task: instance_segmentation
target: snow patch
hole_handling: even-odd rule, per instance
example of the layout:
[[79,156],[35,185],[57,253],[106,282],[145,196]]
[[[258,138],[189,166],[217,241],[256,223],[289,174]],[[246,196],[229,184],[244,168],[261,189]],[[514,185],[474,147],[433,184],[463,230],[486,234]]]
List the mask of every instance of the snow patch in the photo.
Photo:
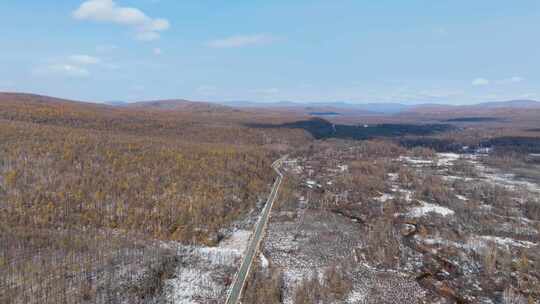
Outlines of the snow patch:
[[222,291],[223,287],[214,281],[211,276],[211,273],[207,271],[201,271],[196,269],[186,268],[182,268],[177,271],[176,275],[177,277],[166,282],[166,289],[170,291],[167,300],[171,301],[171,303],[180,304],[185,304],[196,303],[195,299],[212,299],[219,298]]
[[252,232],[247,230],[235,230],[230,237],[220,242],[218,246],[219,248],[235,250],[239,251],[239,250],[243,252],[244,250],[247,246]]
[[265,257],[263,253],[260,253],[260,257],[261,263],[262,268],[267,269],[269,266],[269,262],[267,258]]
[[378,197],[377,197],[373,199],[379,202],[383,203],[394,198],[394,196],[390,194],[385,193]]
[[453,215],[454,211],[445,207],[440,206],[438,205],[432,204],[422,201],[420,201],[420,202],[422,206],[413,208],[407,215],[413,217],[421,217],[427,214],[432,213],[436,213],[445,216]]
[[220,242],[217,247],[208,247],[186,246],[177,244],[177,249],[180,255],[186,258],[188,262],[177,267],[174,278],[165,281],[165,293],[166,303],[178,304],[199,303],[205,303],[220,299],[227,287],[224,283],[223,279],[216,277],[216,273],[226,273],[227,270],[238,265],[251,236],[251,232],[246,230],[235,230],[228,238]]
[[223,266],[227,266],[234,265],[238,259],[243,255],[239,250],[231,249],[226,249],[210,247],[202,247],[196,249],[197,256],[208,263],[212,265]]
[[367,299],[367,293],[363,290],[353,290],[348,296],[346,300],[346,303],[354,304],[359,303],[364,303]]
[[433,236],[427,237],[425,238],[415,234],[414,238],[418,241],[423,243],[427,245],[436,246],[434,245],[445,247],[465,248],[464,247],[461,243],[441,238],[440,236]]
[[420,166],[429,165],[433,164],[433,161],[431,160],[417,158],[413,158],[408,156],[400,156],[399,159],[401,161],[408,163],[412,165],[416,165]]
[[464,201],[468,201],[469,199],[466,197],[462,195],[456,194],[456,197],[460,200]]
[[461,155],[454,153],[438,153],[437,156],[438,160],[437,161],[437,165],[440,166],[449,166],[453,164],[456,161],[461,158]]
[[393,182],[397,181],[399,177],[399,174],[397,173],[388,173],[389,180]]
[[475,250],[481,249],[486,247],[489,242],[493,242],[497,245],[507,247],[505,248],[514,247],[531,248],[537,245],[536,243],[525,241],[518,240],[511,238],[506,237],[488,236],[474,236],[467,241],[467,246],[472,249]]
[[282,291],[284,292],[283,297],[283,304],[294,304],[294,296],[296,291],[296,287],[305,279],[308,279],[313,274],[311,270],[307,268],[289,267],[284,271],[283,276],[285,289]]
[[412,201],[413,191],[400,188],[398,186],[394,185],[391,190],[392,192],[404,194],[404,198],[406,202],[410,202]]

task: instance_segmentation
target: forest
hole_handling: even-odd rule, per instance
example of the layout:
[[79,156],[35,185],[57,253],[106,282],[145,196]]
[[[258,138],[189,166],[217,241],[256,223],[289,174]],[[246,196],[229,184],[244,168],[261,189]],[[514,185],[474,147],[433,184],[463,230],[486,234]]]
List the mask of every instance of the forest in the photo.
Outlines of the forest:
[[[395,161],[404,155],[432,159],[440,152],[463,152],[463,147],[495,146],[494,152],[483,160],[487,165],[513,172],[518,176],[539,181],[538,160],[529,154],[538,151],[538,137],[533,124],[493,127],[489,124],[506,124],[500,120],[460,120],[449,124],[403,121],[371,120],[365,126],[360,118],[353,124],[334,123],[330,120],[280,112],[200,107],[172,109],[138,107],[117,107],[55,99],[41,96],[2,94],[0,98],[0,283],[0,303],[150,303],[164,291],[166,281],[174,276],[174,268],[184,263],[170,244],[209,248],[218,244],[226,237],[224,231],[256,210],[268,195],[274,176],[270,163],[286,153],[306,162],[313,172],[326,172],[325,167],[347,163],[347,171],[338,176],[328,170],[331,178],[326,190],[310,192],[312,202],[306,212],[326,212],[331,217],[317,218],[316,214],[309,225],[346,219],[367,227],[365,245],[360,254],[371,257],[368,262],[393,267],[400,244],[393,239],[396,229],[392,214],[403,211],[403,199],[383,210],[359,202],[371,202],[375,196],[388,190],[388,174],[395,174],[404,189],[418,193],[419,198],[450,206],[465,216],[464,228],[486,219],[469,216],[437,178],[419,177],[406,164],[396,165]],[[294,295],[295,303],[312,303],[315,298],[342,302],[353,287],[350,282],[356,274],[349,272],[348,259],[337,259],[321,276],[322,282],[307,276]],[[280,301],[283,284],[283,269],[270,268],[270,273],[257,265],[243,296],[246,303],[257,303],[262,296],[272,304]],[[301,212],[296,206],[303,184],[290,174],[284,181],[276,213]],[[522,211],[531,219],[538,220],[538,204],[529,202]],[[456,162],[452,170],[472,176],[476,174],[465,162]],[[482,188],[481,196],[495,202],[500,189]],[[334,247],[345,246],[350,242],[346,237],[344,243]],[[315,295],[309,291],[315,288],[321,291]],[[226,276],[225,286],[232,279]],[[381,249],[381,239],[387,246]]]
[[[276,144],[271,133],[248,129],[222,118],[216,127],[214,114],[178,113],[109,108],[104,106],[53,100],[6,100],[0,102],[0,263],[0,303],[80,303],[80,298],[90,303],[112,303],[121,298],[136,303],[158,291],[168,263],[174,263],[174,256],[158,244],[161,240],[176,241],[186,244],[215,244],[221,239],[220,230],[250,210],[269,190],[273,175],[270,165],[277,155],[268,145]],[[291,138],[305,138],[303,134],[290,133]]]

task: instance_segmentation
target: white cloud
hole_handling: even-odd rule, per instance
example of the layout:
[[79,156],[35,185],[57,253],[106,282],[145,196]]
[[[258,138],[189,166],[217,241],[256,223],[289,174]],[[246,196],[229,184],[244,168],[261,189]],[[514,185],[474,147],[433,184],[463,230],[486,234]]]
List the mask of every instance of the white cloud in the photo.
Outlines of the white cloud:
[[472,83],[473,86],[485,86],[489,84],[491,82],[487,79],[483,78],[477,78],[473,80]]
[[136,38],[139,40],[148,41],[155,40],[160,38],[160,32],[166,31],[170,26],[168,19],[158,18],[151,18],[139,9],[131,7],[125,7],[119,6],[112,0],[87,0],[81,4],[79,8],[73,12],[73,18],[80,20],[87,20],[101,22],[109,22],[121,25],[133,27],[136,32]]
[[525,79],[519,76],[514,76],[512,77],[506,78],[494,81],[493,83],[499,85],[514,84],[523,82]]
[[253,35],[237,35],[221,39],[211,40],[213,41],[208,42],[208,46],[215,48],[235,48],[249,46],[262,45],[271,43],[277,41],[276,37],[264,34],[255,34]]
[[501,81],[503,83],[519,83],[523,81],[524,79],[521,77],[517,76],[513,76],[513,77],[508,78]]
[[162,54],[162,50],[159,48],[154,48],[153,51],[154,55],[159,56]]
[[99,58],[87,55],[73,55],[69,57],[69,59],[70,61],[76,64],[83,65],[91,65],[100,63],[101,61]]
[[33,71],[34,75],[42,76],[55,75],[78,78],[90,76],[90,72],[86,69],[82,67],[70,64],[54,64],[44,67],[38,68]]

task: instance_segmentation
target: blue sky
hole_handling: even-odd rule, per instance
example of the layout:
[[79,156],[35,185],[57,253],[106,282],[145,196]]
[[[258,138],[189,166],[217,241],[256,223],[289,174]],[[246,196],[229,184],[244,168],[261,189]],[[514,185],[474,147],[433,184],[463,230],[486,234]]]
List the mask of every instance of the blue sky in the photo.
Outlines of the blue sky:
[[338,101],[361,102],[407,102],[471,103],[480,101],[514,99],[540,99],[540,1],[534,0],[450,0],[446,1],[422,0],[395,1],[385,0],[287,0],[258,1],[186,0],[5,0],[0,3],[0,91],[23,91],[90,101],[178,98],[213,101],[234,100],[268,101],[291,100],[305,102]]

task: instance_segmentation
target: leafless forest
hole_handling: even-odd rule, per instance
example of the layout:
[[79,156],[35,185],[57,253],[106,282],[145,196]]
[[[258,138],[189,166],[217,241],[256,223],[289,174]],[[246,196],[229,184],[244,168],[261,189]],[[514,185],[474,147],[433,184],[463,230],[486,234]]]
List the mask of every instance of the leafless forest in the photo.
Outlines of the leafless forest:
[[[540,296],[540,140],[538,111],[513,112],[505,121],[471,123],[469,119],[431,130],[434,123],[442,125],[440,113],[416,113],[384,117],[338,117],[333,120],[315,119],[293,110],[240,110],[222,106],[187,104],[171,111],[143,104],[129,108],[80,103],[34,95],[2,94],[0,104],[0,303],[222,303],[275,174],[269,165],[284,154],[289,155],[283,166],[285,177],[265,235],[261,251],[243,293],[243,303],[538,303]],[[444,114],[446,119],[464,116],[461,112]],[[410,132],[396,134],[395,127]],[[485,114],[498,117],[504,114],[497,112]]]

